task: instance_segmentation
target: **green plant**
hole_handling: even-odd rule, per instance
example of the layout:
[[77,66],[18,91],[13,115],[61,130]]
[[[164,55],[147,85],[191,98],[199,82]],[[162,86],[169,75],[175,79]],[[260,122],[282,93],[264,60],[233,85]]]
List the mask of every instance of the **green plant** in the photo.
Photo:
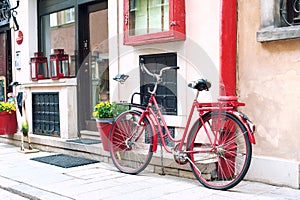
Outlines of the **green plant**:
[[16,108],[14,104],[6,102],[0,102],[0,112],[8,112],[10,114],[14,111],[16,111]]
[[94,106],[93,115],[93,117],[100,119],[103,118],[112,118],[117,116],[124,111],[125,111],[128,109],[127,106],[126,106],[119,104],[115,103],[111,103],[107,101],[103,101]]
[[112,103],[112,109],[113,117],[117,117],[119,115],[123,112],[128,110],[128,106],[121,104],[116,103]]

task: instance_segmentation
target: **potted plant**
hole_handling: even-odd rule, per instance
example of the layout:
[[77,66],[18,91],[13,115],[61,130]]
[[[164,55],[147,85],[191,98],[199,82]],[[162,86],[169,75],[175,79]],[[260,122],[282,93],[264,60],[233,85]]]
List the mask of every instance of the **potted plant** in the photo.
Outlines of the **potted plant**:
[[127,106],[115,103],[111,103],[107,101],[102,101],[94,106],[93,115],[94,118],[96,119],[98,131],[99,131],[104,151],[109,151],[108,146],[108,139],[110,131],[114,118],[118,116],[119,114],[128,109]]
[[15,104],[7,102],[0,102],[0,122],[1,120],[0,127],[0,135],[7,134],[12,134],[17,132],[17,124],[16,113],[16,109]]

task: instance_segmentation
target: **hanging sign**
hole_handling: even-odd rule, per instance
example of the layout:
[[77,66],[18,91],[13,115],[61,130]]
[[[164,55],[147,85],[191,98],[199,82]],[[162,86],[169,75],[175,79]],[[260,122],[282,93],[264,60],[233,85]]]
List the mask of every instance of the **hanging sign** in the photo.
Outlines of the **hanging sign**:
[[18,31],[18,37],[16,39],[17,44],[20,45],[22,44],[23,40],[23,35],[22,31]]

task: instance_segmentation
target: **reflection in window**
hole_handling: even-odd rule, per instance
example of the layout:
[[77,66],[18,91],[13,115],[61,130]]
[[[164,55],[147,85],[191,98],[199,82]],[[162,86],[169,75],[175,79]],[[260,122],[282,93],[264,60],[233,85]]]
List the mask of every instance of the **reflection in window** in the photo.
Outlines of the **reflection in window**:
[[[51,50],[56,49],[63,49],[65,53],[69,55],[70,71],[70,76],[73,77],[75,76],[75,54],[74,56],[75,48],[75,19],[74,21],[75,11],[73,7],[68,9],[42,16],[41,19],[41,40],[42,42],[41,47],[41,51],[44,52],[44,55],[49,58],[52,53]],[[50,71],[50,69],[47,70]]]
[[70,9],[65,10],[58,12],[57,12],[50,14],[50,27],[52,27],[64,25],[75,22],[75,10],[74,8],[70,8]]
[[159,32],[168,31],[169,29],[169,0],[129,0],[129,32],[130,36],[146,34]]

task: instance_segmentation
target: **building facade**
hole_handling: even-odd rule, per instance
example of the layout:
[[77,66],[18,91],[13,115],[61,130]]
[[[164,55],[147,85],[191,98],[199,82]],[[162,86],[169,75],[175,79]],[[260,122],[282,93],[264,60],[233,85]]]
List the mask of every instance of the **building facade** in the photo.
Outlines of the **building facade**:
[[[36,141],[64,140],[81,137],[83,130],[96,131],[96,125],[92,115],[93,106],[100,101],[129,101],[134,92],[146,91],[149,86],[146,78],[139,68],[140,58],[144,58],[152,70],[157,70],[166,65],[177,65],[181,69],[167,74],[167,83],[160,90],[161,95],[166,97],[161,103],[165,108],[164,112],[169,126],[177,136],[182,133],[194,94],[187,86],[188,82],[201,78],[209,79],[213,85],[211,91],[200,94],[201,101],[216,101],[219,95],[220,37],[220,23],[221,3],[227,1],[171,0],[70,0],[63,1],[54,0],[29,0],[20,2],[16,17],[19,27],[16,31],[13,20],[0,27],[0,45],[7,48],[5,55],[0,57],[1,66],[7,66],[0,76],[5,76],[7,84],[13,80],[22,83],[22,90],[27,94],[26,104],[31,136]],[[299,29],[297,25],[297,15],[290,11],[294,4],[289,1],[271,0],[257,0],[249,1],[237,0],[238,19],[237,24],[237,95],[241,101],[246,103],[246,107],[241,108],[257,126],[256,137],[257,144],[253,146],[253,162],[246,178],[281,185],[287,185],[299,189],[300,138],[298,132],[300,115],[297,110],[300,106],[298,101],[300,92],[297,86],[299,76],[298,61]],[[126,83],[120,84],[112,79],[118,74],[130,75]],[[47,67],[38,64],[39,56],[47,58]],[[10,0],[11,7],[16,6],[17,1]],[[67,55],[67,64],[63,65],[64,60],[62,55]],[[21,30],[23,37],[23,42],[18,41]],[[136,101],[143,101],[139,97]]]

